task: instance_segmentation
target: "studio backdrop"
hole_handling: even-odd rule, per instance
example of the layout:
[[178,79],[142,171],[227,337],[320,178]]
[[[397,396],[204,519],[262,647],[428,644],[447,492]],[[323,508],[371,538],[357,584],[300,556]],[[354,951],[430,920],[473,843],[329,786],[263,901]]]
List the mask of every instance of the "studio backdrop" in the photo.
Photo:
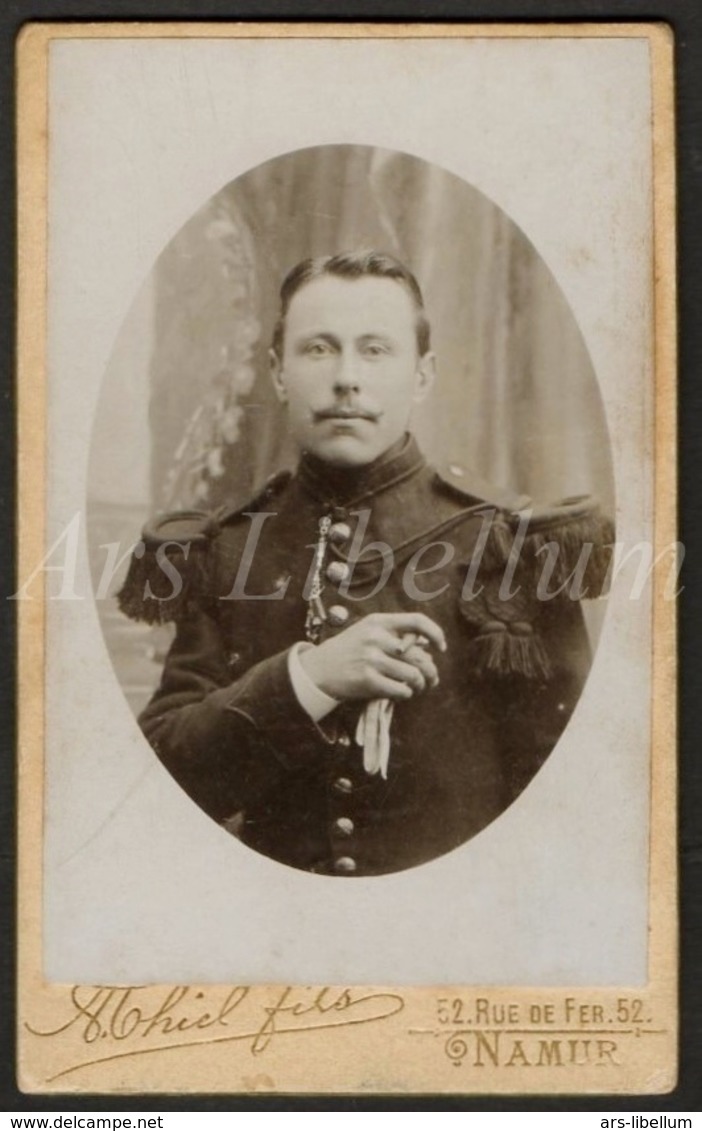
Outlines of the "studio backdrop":
[[[138,293],[116,343],[104,381],[94,428],[89,478],[89,543],[97,577],[105,561],[100,546],[113,541],[126,549],[150,513],[171,509],[245,503],[270,474],[295,460],[269,376],[268,354],[282,276],[302,258],[364,248],[388,251],[410,266],[423,290],[440,377],[430,399],[421,406],[413,427],[430,462],[461,467],[468,488],[473,477],[549,502],[574,494],[595,493],[610,514],[614,503],[610,446],[598,385],[580,330],[553,275],[525,234],[492,202],[457,176],[408,154],[358,145],[326,145],[284,154],[246,173],[214,195],[168,243]],[[117,673],[135,711],[142,707],[155,684],[164,647],[151,631],[124,624],[110,601],[100,601],[101,618]]]

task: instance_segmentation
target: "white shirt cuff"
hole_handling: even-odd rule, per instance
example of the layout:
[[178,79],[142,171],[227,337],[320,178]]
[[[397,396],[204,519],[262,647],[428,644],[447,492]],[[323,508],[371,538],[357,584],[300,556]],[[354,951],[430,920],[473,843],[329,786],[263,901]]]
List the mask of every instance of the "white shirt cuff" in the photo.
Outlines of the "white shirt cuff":
[[319,722],[329,714],[339,705],[339,701],[329,696],[318,687],[303,668],[299,658],[300,652],[315,645],[303,642],[299,642],[292,647],[288,654],[288,670],[294,693],[302,708],[314,722]]

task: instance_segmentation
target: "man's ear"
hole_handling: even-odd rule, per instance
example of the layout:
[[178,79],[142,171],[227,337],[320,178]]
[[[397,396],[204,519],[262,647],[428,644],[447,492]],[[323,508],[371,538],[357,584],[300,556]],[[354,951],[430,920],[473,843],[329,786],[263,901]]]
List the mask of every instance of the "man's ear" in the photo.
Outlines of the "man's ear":
[[415,377],[415,388],[413,397],[414,403],[421,403],[426,397],[433,386],[436,379],[436,355],[431,351],[427,351],[418,361]]
[[278,399],[281,404],[287,403],[287,392],[283,378],[283,371],[282,362],[277,353],[274,349],[270,349],[268,354],[269,358],[270,373],[273,385]]

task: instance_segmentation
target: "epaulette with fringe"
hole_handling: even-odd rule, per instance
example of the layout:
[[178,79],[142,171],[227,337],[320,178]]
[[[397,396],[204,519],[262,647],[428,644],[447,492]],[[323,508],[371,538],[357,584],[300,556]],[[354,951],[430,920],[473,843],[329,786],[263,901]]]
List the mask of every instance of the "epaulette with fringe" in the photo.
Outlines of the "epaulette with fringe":
[[204,607],[213,597],[211,547],[224,528],[243,514],[260,509],[290,480],[290,472],[284,471],[272,476],[261,491],[250,502],[235,508],[220,508],[217,512],[185,511],[163,515],[145,526],[140,543],[135,546],[125,580],[117,595],[118,606],[123,613],[132,619],[152,624],[161,624],[182,619]]
[[463,504],[472,512],[484,515],[485,524],[481,547],[481,560],[483,568],[487,570],[501,567],[513,544],[513,532],[510,525],[511,514],[531,505],[530,497],[489,483],[457,463],[446,463],[436,470],[436,482],[439,488]]
[[601,597],[607,590],[615,540],[614,522],[603,513],[597,500],[591,496],[568,497],[553,505],[523,510],[512,514],[510,525],[524,528],[523,567],[531,572],[533,585],[544,584],[550,590],[570,585],[577,599]]
[[478,632],[472,642],[473,667],[479,674],[509,675],[518,674],[532,680],[548,680],[553,673],[552,659],[537,627],[544,602],[566,599],[598,598],[606,593],[614,545],[614,525],[591,496],[580,496],[546,507],[512,509],[494,512],[485,545],[490,551],[482,560],[475,594],[460,600],[460,613]]
[[210,589],[210,546],[222,529],[216,515],[196,510],[165,515],[144,527],[141,541],[135,546],[125,580],[117,596],[118,606],[123,613],[132,619],[152,624],[162,624],[181,619],[202,605]]

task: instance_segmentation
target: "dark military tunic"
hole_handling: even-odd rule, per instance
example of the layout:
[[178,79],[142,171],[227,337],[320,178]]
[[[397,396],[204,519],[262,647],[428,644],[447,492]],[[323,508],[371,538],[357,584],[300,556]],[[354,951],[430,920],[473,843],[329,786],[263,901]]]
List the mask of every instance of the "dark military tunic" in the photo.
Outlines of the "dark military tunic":
[[[527,785],[555,745],[574,709],[589,667],[590,653],[580,603],[566,594],[538,600],[538,553],[554,544],[561,553],[549,589],[564,580],[589,536],[594,548],[586,577],[593,596],[604,575],[602,552],[612,534],[588,502],[576,501],[531,519],[519,553],[510,559],[520,527],[515,511],[469,493],[428,467],[411,437],[400,445],[364,469],[334,469],[305,456],[296,476],[281,475],[244,511],[171,516],[145,535],[145,554],[135,562],[120,599],[126,613],[153,621],[175,619],[176,633],[159,688],[140,719],[145,734],[164,765],[199,806],[252,848],[285,864],[322,874],[368,876],[412,867],[456,848],[499,816]],[[288,651],[308,634],[322,641],[372,612],[423,611],[444,628],[448,650],[435,656],[440,684],[394,706],[387,778],[367,773],[354,735],[363,703],[343,703],[316,724],[299,705],[289,677]],[[309,598],[316,560],[324,587],[312,609]],[[342,537],[319,539],[330,521]],[[511,584],[503,588],[511,560]]]

